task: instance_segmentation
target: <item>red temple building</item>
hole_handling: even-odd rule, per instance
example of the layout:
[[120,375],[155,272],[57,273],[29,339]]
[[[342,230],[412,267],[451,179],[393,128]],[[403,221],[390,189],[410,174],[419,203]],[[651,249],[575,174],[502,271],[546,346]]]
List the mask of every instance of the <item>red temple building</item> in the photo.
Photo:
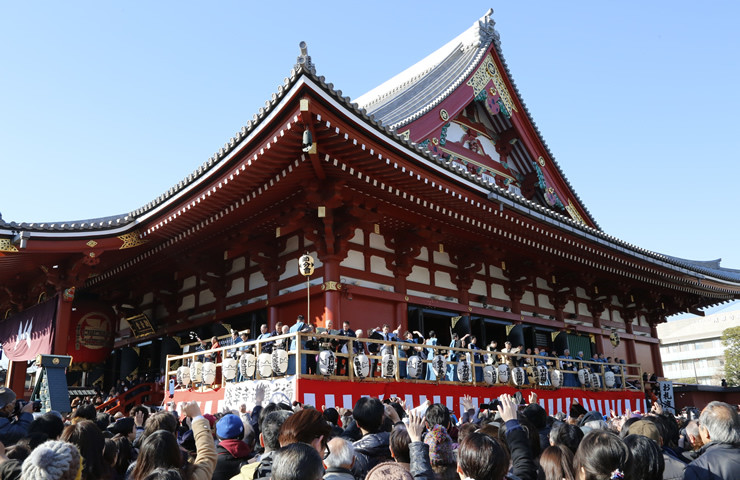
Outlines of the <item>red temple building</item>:
[[508,340],[526,347],[604,353],[663,376],[656,327],[669,316],[740,298],[740,271],[721,268],[718,262],[694,262],[647,251],[604,233],[576,194],[531,117],[508,69],[490,12],[446,46],[354,101],[319,75],[304,45],[289,76],[255,117],[194,172],[148,204],[123,216],[51,223],[0,222],[0,325],[5,353],[13,360],[8,382],[22,389],[27,363],[40,353],[73,355],[70,384],[122,378],[130,374],[162,371],[166,354],[180,354],[191,330],[204,338],[228,333],[228,328],[258,332],[260,324],[292,323],[307,310],[307,279],[298,272],[298,258],[307,252],[316,260],[316,270],[309,279],[310,321],[319,326],[349,320],[353,328],[368,329],[386,323],[401,330],[438,331],[441,344],[449,343],[451,318],[460,317],[454,328],[477,335],[480,345]]

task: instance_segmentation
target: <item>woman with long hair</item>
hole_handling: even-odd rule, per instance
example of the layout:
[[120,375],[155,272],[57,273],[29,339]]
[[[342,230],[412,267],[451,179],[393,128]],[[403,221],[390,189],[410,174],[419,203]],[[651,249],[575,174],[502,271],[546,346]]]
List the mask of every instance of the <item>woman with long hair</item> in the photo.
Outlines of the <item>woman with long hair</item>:
[[575,480],[573,469],[573,460],[574,456],[571,450],[567,447],[563,445],[554,445],[546,448],[542,453],[539,460],[541,470],[544,474],[545,480]]
[[323,458],[331,431],[331,427],[325,419],[320,411],[311,408],[301,410],[288,418],[281,427],[278,439],[281,447],[294,443],[300,442],[312,445]]
[[183,407],[183,413],[192,419],[192,428],[195,440],[197,453],[193,464],[183,462],[182,454],[175,435],[171,432],[164,430],[159,430],[152,433],[143,441],[134,467],[130,476],[131,480],[144,480],[157,469],[177,470],[184,480],[211,480],[216,465],[217,457],[215,446],[209,423],[201,414],[200,408],[197,402],[190,402]]
[[89,420],[83,420],[66,427],[59,439],[76,445],[83,459],[83,463],[82,480],[111,480],[111,467],[103,460],[103,451],[105,444],[105,440],[100,430],[96,424]]

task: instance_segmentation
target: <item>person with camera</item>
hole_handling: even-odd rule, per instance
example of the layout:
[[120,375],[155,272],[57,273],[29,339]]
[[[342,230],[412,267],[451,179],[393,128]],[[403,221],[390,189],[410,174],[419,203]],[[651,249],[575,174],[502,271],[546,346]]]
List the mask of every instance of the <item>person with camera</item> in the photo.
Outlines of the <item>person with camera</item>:
[[12,445],[22,438],[26,436],[30,425],[33,420],[33,411],[34,406],[33,401],[21,406],[16,400],[16,395],[13,391],[6,387],[0,387],[0,442],[6,445]]

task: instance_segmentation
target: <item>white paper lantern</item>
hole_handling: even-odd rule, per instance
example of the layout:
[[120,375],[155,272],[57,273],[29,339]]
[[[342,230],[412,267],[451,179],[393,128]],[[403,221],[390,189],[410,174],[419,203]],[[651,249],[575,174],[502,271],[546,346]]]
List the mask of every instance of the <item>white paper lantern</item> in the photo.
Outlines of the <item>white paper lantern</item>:
[[228,357],[223,360],[222,365],[222,370],[223,376],[225,380],[232,380],[236,377],[237,369],[237,362],[234,358]]
[[487,365],[495,365],[496,361],[496,357],[493,353],[488,353],[484,355],[484,363]]
[[605,374],[605,386],[608,388],[613,388],[615,384],[615,377],[614,373],[610,371],[606,371]]
[[521,367],[516,367],[511,370],[513,383],[517,386],[521,386],[525,383],[526,375],[524,369]]
[[593,388],[601,388],[601,380],[600,375],[596,373],[592,373],[591,375],[590,382],[590,386]]
[[289,362],[289,356],[287,351],[280,349],[276,349],[271,353],[272,359],[272,370],[274,375],[279,376],[285,375],[287,373]]
[[420,379],[422,372],[422,367],[421,358],[417,355],[413,355],[408,357],[407,364],[407,374],[408,378],[413,379]]
[[254,354],[250,353],[245,353],[240,357],[239,364],[239,369],[243,380],[251,379],[254,377],[257,367],[257,358]]
[[368,377],[370,372],[370,363],[368,357],[364,354],[359,354],[354,357],[353,362],[353,367],[355,376],[361,379]]
[[445,356],[441,355],[437,355],[433,357],[431,365],[436,376],[437,380],[441,380],[445,378],[446,372],[447,361]]
[[556,388],[560,388],[564,383],[564,375],[561,370],[553,369],[550,373],[551,384]]
[[334,375],[336,366],[336,357],[333,351],[328,350],[324,350],[319,353],[318,369],[320,374],[325,376],[329,376]]
[[261,378],[269,378],[272,374],[272,357],[270,353],[265,353],[260,354],[258,358],[257,365],[257,369]]
[[216,376],[216,363],[210,362],[203,362],[203,382],[207,385],[211,385],[214,383]]
[[314,261],[313,257],[307,254],[305,254],[299,258],[298,268],[301,275],[306,276],[311,276],[314,272]]
[[509,366],[506,364],[500,364],[498,367],[498,373],[497,377],[498,383],[508,383],[509,379]]
[[529,381],[530,386],[531,385],[536,385],[537,383],[537,372],[536,367],[532,366],[527,366],[525,369],[526,375]]
[[190,364],[190,378],[193,383],[202,383],[202,363],[197,361]]
[[589,387],[590,383],[590,371],[586,369],[581,369],[577,372],[579,383],[584,387]]
[[190,383],[190,370],[188,366],[180,366],[177,371],[177,381],[180,386],[187,387]]
[[468,383],[472,382],[472,368],[470,363],[466,357],[462,357],[460,361],[458,362],[457,367],[457,372],[459,381]]
[[491,385],[495,384],[497,381],[497,369],[490,365],[486,365],[488,366],[483,367],[483,377],[486,384]]
[[536,367],[537,377],[537,384],[541,386],[547,385],[548,383],[548,371],[546,367],[541,365]]
[[381,373],[382,377],[387,378],[391,378],[395,377],[396,372],[397,368],[397,364],[395,356],[389,353],[385,353],[381,358]]

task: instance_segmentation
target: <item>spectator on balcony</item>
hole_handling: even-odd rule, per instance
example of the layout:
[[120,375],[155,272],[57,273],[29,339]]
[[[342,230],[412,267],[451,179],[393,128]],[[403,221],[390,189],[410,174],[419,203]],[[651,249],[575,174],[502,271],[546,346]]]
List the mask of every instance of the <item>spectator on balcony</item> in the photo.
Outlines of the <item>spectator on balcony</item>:
[[436,348],[435,348],[438,344],[437,336],[435,331],[431,330],[429,333],[425,343],[429,347],[425,350],[427,351],[426,357],[430,362],[426,364],[426,374],[425,379],[433,381],[437,379],[436,374],[432,365],[431,361],[437,355]]

